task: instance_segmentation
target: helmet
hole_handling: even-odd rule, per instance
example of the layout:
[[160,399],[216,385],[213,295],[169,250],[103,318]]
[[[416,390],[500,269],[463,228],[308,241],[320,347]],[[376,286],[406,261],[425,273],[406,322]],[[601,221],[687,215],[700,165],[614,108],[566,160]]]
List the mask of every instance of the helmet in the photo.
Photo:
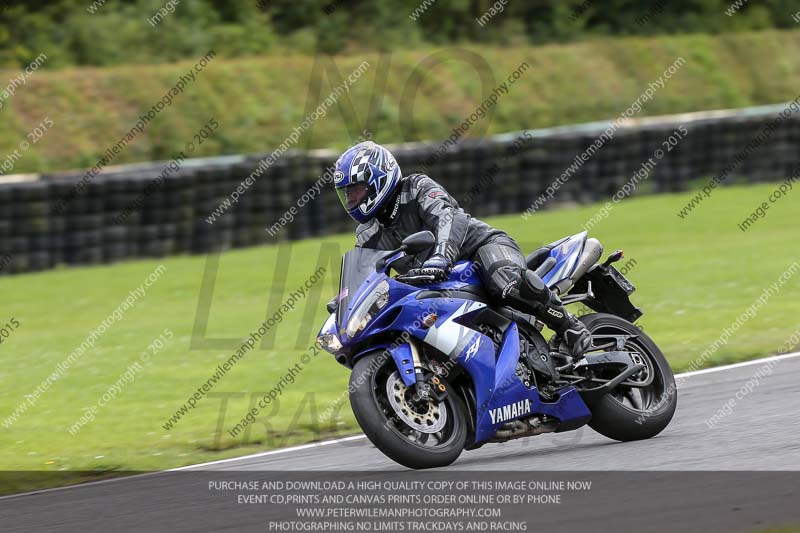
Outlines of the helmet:
[[336,162],[333,178],[337,194],[347,213],[359,223],[365,223],[378,214],[392,197],[401,179],[401,171],[393,155],[385,148],[371,141],[367,141],[355,145],[346,150]]

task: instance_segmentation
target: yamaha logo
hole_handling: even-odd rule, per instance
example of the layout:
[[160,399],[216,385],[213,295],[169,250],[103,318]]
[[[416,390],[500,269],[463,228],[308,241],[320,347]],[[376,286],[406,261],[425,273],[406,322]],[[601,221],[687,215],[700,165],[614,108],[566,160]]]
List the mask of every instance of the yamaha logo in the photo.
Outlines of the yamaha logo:
[[489,413],[493,424],[495,424],[517,418],[530,413],[532,409],[532,403],[528,398],[517,402],[494,409],[490,409]]

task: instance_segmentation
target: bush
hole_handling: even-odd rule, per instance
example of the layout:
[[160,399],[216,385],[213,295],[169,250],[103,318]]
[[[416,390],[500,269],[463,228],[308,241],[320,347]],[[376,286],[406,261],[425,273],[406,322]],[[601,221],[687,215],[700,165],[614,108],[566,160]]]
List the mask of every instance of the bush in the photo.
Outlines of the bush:
[[48,68],[76,65],[146,64],[194,57],[211,48],[231,57],[290,52],[312,53],[316,51],[331,54],[412,48],[465,42],[511,45],[565,42],[610,35],[650,35],[688,33],[717,33],[797,26],[790,16],[796,9],[789,0],[763,0],[748,2],[726,17],[733,0],[659,0],[651,3],[632,0],[580,0],[509,2],[483,25],[476,23],[497,2],[493,1],[437,0],[423,6],[422,0],[385,0],[377,3],[360,0],[179,0],[173,12],[154,28],[146,21],[166,5],[168,0],[42,0],[26,3],[19,0],[0,0],[0,66],[22,67],[44,50],[51,58]]

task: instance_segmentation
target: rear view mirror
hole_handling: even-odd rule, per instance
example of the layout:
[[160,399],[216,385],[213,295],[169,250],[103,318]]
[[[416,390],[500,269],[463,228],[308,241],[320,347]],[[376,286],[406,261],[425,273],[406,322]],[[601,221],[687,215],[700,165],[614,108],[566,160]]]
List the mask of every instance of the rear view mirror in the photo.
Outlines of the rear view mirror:
[[376,263],[376,272],[385,269],[387,259],[400,252],[410,252],[414,253],[422,251],[435,245],[436,241],[434,235],[429,231],[421,231],[408,236],[403,240],[400,248],[389,252],[381,259]]
[[402,242],[403,250],[413,252],[418,252],[434,246],[436,244],[436,240],[432,232],[428,231],[421,231],[408,236]]

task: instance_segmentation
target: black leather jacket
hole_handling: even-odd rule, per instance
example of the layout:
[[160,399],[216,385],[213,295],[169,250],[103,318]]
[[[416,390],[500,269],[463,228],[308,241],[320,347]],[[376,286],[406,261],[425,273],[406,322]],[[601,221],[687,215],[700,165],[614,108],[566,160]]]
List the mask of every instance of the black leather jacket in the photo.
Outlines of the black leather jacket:
[[471,259],[476,250],[481,246],[500,236],[508,237],[506,233],[496,229],[464,212],[457,202],[442,186],[426,175],[422,174],[414,174],[403,177],[393,199],[389,202],[382,213],[368,222],[358,226],[356,233],[356,246],[368,248],[391,250],[399,247],[403,239],[409,235],[426,229],[432,231],[436,238],[437,244],[434,250],[419,254],[406,268],[418,267],[422,259],[432,253],[440,253],[453,263],[465,259]]

